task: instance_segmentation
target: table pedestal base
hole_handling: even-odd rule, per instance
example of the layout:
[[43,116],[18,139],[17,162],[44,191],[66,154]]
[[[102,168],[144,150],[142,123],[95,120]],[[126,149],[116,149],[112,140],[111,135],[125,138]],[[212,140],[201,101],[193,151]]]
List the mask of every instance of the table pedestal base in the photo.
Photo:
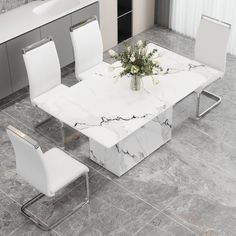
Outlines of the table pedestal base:
[[106,148],[90,138],[90,159],[102,166],[119,177],[125,173],[144,159],[161,146],[167,142],[171,139],[172,119],[172,108],[167,109],[167,110],[157,117],[116,145],[111,148]]

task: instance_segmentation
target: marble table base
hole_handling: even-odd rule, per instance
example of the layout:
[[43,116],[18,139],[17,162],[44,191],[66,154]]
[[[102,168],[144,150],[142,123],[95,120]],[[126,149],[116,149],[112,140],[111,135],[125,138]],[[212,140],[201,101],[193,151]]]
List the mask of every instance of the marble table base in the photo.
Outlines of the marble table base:
[[111,148],[106,148],[94,140],[90,139],[90,159],[92,160],[119,177],[125,173],[144,159],[161,146],[167,142],[171,139],[172,121],[172,108],[167,109],[167,110],[135,132],[122,141]]

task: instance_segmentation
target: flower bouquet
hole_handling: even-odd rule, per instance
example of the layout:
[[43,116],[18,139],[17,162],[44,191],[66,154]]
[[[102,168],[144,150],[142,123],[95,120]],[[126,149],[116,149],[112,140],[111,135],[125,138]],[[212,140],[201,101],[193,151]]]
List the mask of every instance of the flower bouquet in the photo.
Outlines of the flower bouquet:
[[[158,56],[158,50],[156,49],[151,50],[153,51],[148,50],[147,42],[145,40],[144,42],[140,40],[136,44],[132,46],[127,44],[128,43],[124,43],[125,47],[124,51],[120,53],[117,53],[113,50],[109,50],[109,53],[111,57],[120,62],[123,69],[121,73],[120,74],[121,77],[126,76],[126,75],[131,76],[131,89],[136,91],[141,89],[143,81],[142,82],[143,77],[147,76],[151,76],[161,74],[163,70],[159,63]],[[158,81],[153,78],[153,82],[155,85]]]

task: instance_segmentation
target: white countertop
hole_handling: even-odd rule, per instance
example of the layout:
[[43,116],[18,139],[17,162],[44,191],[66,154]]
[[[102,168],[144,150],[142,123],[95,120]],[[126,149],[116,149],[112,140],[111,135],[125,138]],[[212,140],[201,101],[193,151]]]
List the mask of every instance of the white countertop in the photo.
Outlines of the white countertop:
[[[72,7],[67,9],[63,12],[58,13],[57,9],[55,7],[55,14],[51,14],[50,16],[42,15],[38,15],[33,12],[34,9],[39,6],[54,0],[47,0],[43,1],[37,0],[39,1],[34,1],[12,10],[2,14],[0,14],[0,44],[10,40],[18,36],[33,30],[62,17],[98,1],[99,0],[78,0],[79,4],[76,4]],[[75,0],[64,0],[68,5],[68,1],[77,1]],[[62,0],[61,3],[62,5]]]

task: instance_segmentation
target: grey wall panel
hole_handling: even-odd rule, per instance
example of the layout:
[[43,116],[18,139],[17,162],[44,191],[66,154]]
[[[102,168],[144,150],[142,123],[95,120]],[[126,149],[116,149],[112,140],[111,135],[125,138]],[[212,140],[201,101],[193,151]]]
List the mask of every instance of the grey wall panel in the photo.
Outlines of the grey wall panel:
[[22,48],[23,48],[36,42],[40,40],[40,31],[41,30],[37,29],[30,32],[20,36],[12,40],[7,42],[7,47],[8,51],[10,68],[11,74],[11,80],[13,91],[14,92],[28,85],[28,79],[27,74],[22,55]]
[[99,20],[99,3],[97,2],[95,3],[90,5],[85,8],[81,9],[78,11],[72,14],[72,25],[76,24],[84,20],[88,19],[88,18],[96,15],[98,18]]
[[63,67],[73,62],[73,51],[69,28],[70,28],[71,24],[71,16],[69,15],[46,25],[42,27],[41,28],[41,37],[44,38],[48,36],[52,36],[56,46],[60,62],[61,67]]
[[155,5],[155,23],[161,26],[165,27],[169,27],[170,12],[170,8],[171,0],[156,0]]
[[1,99],[7,96],[12,93],[11,83],[10,74],[9,66],[8,62],[8,58],[7,53],[6,44],[1,44],[0,47],[0,99]]

